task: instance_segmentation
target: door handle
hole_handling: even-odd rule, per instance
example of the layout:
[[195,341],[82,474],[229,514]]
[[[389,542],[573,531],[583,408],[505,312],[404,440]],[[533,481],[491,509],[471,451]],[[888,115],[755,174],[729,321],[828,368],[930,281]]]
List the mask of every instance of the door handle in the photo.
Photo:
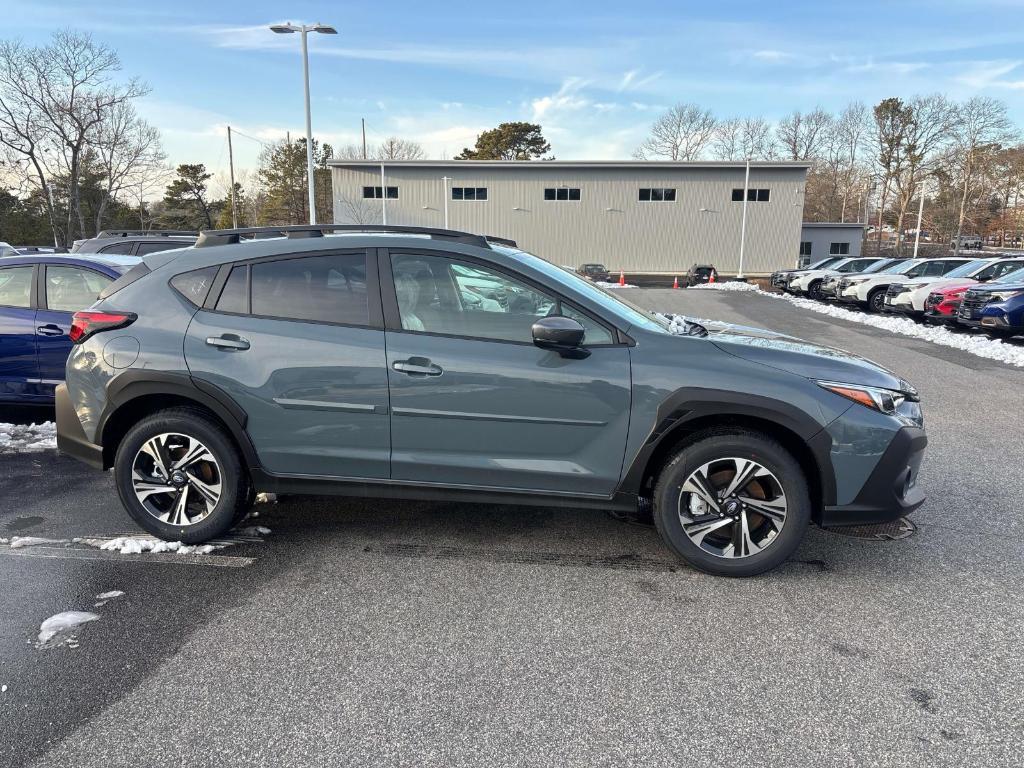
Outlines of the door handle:
[[239,350],[248,350],[250,346],[249,340],[233,334],[226,334],[218,337],[207,337],[206,344],[217,348]]
[[406,360],[393,361],[392,366],[394,370],[413,376],[441,376],[444,370],[439,366],[430,362],[429,358],[417,357],[413,357]]
[[64,331],[58,326],[54,324],[46,324],[37,327],[37,332],[39,335],[50,336],[60,336],[64,335]]

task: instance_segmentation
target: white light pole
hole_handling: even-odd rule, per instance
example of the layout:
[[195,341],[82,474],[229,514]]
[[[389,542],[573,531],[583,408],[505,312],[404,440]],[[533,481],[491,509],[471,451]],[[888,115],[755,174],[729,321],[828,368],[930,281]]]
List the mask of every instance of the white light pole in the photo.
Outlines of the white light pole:
[[318,23],[311,25],[295,25],[289,22],[284,24],[270,25],[270,30],[279,34],[301,33],[301,44],[303,63],[305,106],[307,168],[310,224],[316,224],[314,184],[314,168],[312,142],[309,77],[307,36],[310,31],[325,34],[337,34],[337,30],[331,26]]
[[382,210],[382,224],[387,226],[387,211],[386,206],[387,190],[385,178],[385,166],[382,161],[380,164],[380,171]]
[[448,195],[448,182],[453,179],[450,177],[444,176],[442,178],[444,186],[443,204],[444,218],[444,228],[449,229]]
[[915,235],[915,239],[913,253],[913,258],[916,259],[918,255],[923,214],[924,194],[924,179],[918,183],[919,187],[919,207],[917,219],[917,227]]
[[744,279],[743,267],[745,246],[745,237],[747,217],[747,208],[749,193],[750,159],[748,156],[745,166],[745,178],[743,199],[740,248],[739,251],[739,267],[737,277],[738,281]]

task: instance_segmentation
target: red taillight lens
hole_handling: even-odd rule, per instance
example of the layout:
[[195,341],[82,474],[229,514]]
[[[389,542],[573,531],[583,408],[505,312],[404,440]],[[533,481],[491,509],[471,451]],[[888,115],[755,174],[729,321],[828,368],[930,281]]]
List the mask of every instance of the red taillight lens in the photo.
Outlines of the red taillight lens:
[[75,344],[81,343],[97,332],[129,326],[137,317],[134,313],[99,312],[93,311],[80,311],[73,315],[69,338]]

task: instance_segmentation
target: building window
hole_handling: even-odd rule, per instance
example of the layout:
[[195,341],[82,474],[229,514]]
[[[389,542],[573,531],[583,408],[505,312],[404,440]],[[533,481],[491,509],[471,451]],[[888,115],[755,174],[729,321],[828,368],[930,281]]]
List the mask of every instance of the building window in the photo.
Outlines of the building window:
[[544,200],[549,201],[581,201],[581,190],[577,188],[558,187],[560,188],[545,188],[544,193]]
[[488,189],[484,187],[479,188],[473,187],[452,187],[451,196],[451,200],[470,201],[486,201],[488,198]]
[[[746,191],[746,199],[751,202],[768,202],[770,199],[770,189],[764,189],[748,188]],[[732,201],[737,202],[743,201],[744,197],[742,188],[734,188],[732,191]]]
[[639,201],[663,202],[674,202],[676,199],[676,188],[639,188]]
[[830,255],[849,255],[850,242],[832,242],[830,245]]
[[[382,187],[378,186],[363,186],[363,199],[380,199],[384,196],[382,193]],[[388,186],[386,189],[386,195],[387,199],[399,199],[399,188],[396,186]]]
[[812,256],[812,241],[802,241],[800,243],[799,256]]

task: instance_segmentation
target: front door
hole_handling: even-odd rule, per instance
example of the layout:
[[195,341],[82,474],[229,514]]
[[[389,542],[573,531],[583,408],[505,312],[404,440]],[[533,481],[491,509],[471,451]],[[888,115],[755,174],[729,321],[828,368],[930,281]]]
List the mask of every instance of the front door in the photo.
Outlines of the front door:
[[[381,285],[397,308],[388,319],[387,361],[391,395],[392,477],[399,480],[493,488],[608,495],[615,489],[621,473],[630,407],[630,367],[628,347],[616,343],[614,331],[542,289],[490,266],[455,257],[394,252],[382,266],[394,276]],[[584,323],[590,355],[584,359],[569,359],[533,346],[531,326],[538,318],[551,314],[566,314]]]
[[0,400],[34,400],[42,398],[38,383],[38,366],[36,358],[35,309],[33,298],[33,276],[36,268],[30,264],[0,268]]
[[368,264],[365,251],[340,251],[324,255],[279,257],[234,265],[220,290],[216,284],[205,308],[197,312],[188,328],[185,345],[186,360],[193,377],[212,383],[230,395],[249,417],[246,427],[264,467],[275,474],[387,479],[389,472],[388,384],[375,259]]

